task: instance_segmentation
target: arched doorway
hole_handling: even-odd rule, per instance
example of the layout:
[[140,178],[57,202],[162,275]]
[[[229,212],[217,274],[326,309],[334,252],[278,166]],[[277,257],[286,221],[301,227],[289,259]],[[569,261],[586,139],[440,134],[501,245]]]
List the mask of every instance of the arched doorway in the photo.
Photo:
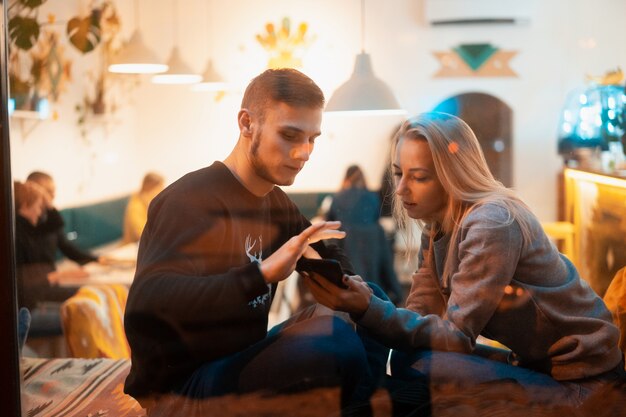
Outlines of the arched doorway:
[[464,93],[449,98],[438,104],[433,110],[452,114],[461,118],[473,129],[482,147],[488,165],[493,175],[507,187],[511,187],[513,182],[512,149],[512,110],[506,103],[494,96],[482,93]]

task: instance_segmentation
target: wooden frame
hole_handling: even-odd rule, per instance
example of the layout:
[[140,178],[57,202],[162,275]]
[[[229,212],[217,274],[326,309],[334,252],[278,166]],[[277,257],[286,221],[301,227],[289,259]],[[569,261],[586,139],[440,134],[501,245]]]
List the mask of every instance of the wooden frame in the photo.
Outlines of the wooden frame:
[[626,207],[623,203],[626,192],[626,177],[574,169],[565,169],[563,173],[565,198],[565,220],[574,226],[574,246],[575,258],[579,260],[576,265],[582,278],[588,281],[593,289],[602,296],[616,272],[625,265],[626,259],[624,248],[623,232],[626,225],[622,220],[626,212]]
[[[0,202],[0,230],[6,231],[0,235],[0,333],[4,339],[0,346],[0,373],[3,377],[3,387],[0,391],[0,403],[3,409],[3,415],[12,416],[21,416],[19,364],[19,356],[17,334],[17,300],[15,270],[13,190],[10,159],[9,121],[8,106],[3,104],[0,107],[0,178],[2,190],[2,198]],[[2,12],[0,18],[0,102],[8,104],[8,37],[7,0],[0,0],[0,5]]]

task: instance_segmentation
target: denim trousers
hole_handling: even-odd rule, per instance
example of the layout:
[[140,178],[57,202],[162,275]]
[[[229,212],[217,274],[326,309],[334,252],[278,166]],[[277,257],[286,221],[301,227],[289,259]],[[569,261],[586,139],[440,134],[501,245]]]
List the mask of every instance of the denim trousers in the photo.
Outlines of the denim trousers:
[[427,386],[437,384],[454,384],[462,387],[484,383],[511,382],[523,388],[529,400],[536,403],[557,404],[576,407],[586,400],[589,396],[608,383],[616,382],[624,378],[623,362],[613,369],[609,371],[593,377],[570,381],[557,381],[548,374],[475,355],[450,352],[422,350],[409,353],[405,352],[393,351],[390,358],[391,375],[395,378],[407,381],[418,381]]
[[[199,367],[181,387],[173,392],[168,401],[159,401],[147,411],[150,416],[182,415],[207,415],[207,410],[203,409],[203,399],[231,394],[261,393],[274,394],[292,393],[320,387],[341,387],[341,408],[359,410],[363,407],[367,408],[369,398],[384,379],[389,349],[370,338],[367,332],[353,323],[347,314],[335,312],[318,304],[306,308],[270,330],[265,338],[244,350],[212,362],[206,363]],[[380,288],[372,285],[374,293],[382,297],[386,297]],[[367,415],[367,411],[356,411],[342,415]]]

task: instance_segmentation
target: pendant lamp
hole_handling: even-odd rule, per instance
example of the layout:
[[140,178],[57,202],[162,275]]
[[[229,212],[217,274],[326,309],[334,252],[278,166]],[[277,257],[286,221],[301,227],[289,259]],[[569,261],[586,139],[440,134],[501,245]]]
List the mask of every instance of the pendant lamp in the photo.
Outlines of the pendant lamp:
[[214,69],[213,63],[210,58],[206,66],[202,76],[202,81],[196,84],[192,87],[194,91],[224,91],[228,88],[228,84],[224,80],[222,76]]
[[358,114],[405,114],[405,112],[400,106],[389,86],[380,79],[375,76],[372,67],[370,55],[364,51],[363,43],[365,21],[364,0],[361,0],[361,52],[356,57],[354,71],[350,79],[340,86],[333,94],[329,100],[325,110],[327,112],[358,112]]
[[[202,81],[192,86],[193,91],[225,91],[228,87],[223,77],[219,74],[215,68],[209,53],[209,58],[202,76]],[[209,40],[206,42],[212,45],[212,36],[208,33],[210,28],[212,28],[211,0],[207,0],[207,32],[204,37]]]
[[167,63],[169,68],[166,72],[154,75],[152,78],[152,82],[158,84],[193,84],[198,82],[202,79],[201,75],[192,70],[190,66],[182,59],[177,43],[178,43],[177,36],[177,12],[176,1],[173,2],[174,8],[173,18],[174,24],[174,45]]
[[134,9],[135,25],[135,29],[130,39],[108,67],[109,71],[115,73],[142,74],[152,74],[167,71],[168,67],[158,59],[157,55],[149,48],[145,44],[139,28],[139,17],[138,1],[135,0]]

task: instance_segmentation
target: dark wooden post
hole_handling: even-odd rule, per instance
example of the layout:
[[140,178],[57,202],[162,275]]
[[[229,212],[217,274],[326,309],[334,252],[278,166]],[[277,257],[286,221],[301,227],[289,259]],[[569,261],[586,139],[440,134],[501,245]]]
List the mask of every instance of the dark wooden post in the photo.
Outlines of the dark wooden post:
[[0,0],[0,5],[2,12],[0,18],[0,177],[2,198],[0,198],[0,333],[2,340],[0,344],[0,377],[2,381],[2,387],[0,391],[0,402],[2,410],[2,415],[17,417],[21,415],[19,364],[17,329],[17,307],[14,246],[14,229],[13,186],[10,161],[10,154],[8,102],[8,37],[7,0]]

